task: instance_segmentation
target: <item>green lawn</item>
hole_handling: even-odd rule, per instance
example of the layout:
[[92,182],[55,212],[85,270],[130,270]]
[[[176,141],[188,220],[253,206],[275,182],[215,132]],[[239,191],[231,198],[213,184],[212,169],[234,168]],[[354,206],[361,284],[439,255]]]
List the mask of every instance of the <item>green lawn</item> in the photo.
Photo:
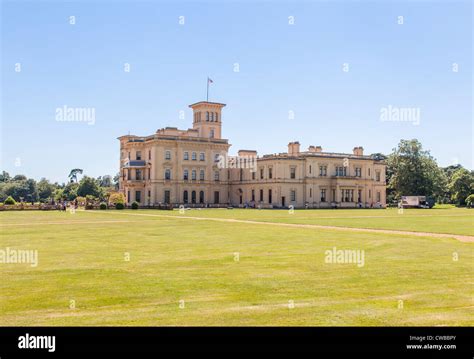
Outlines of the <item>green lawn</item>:
[[[191,210],[187,212],[143,210],[79,212],[75,214],[52,212],[0,212],[0,250],[7,248],[38,250],[39,263],[36,268],[26,264],[0,264],[0,325],[286,325],[371,325],[473,325],[473,300],[474,244],[447,238],[314,229],[161,217],[166,216],[194,216],[376,228],[473,235],[473,210],[451,209],[407,210],[400,216],[396,210],[315,210],[289,212],[277,210]],[[365,265],[325,263],[325,251],[333,248],[365,250]],[[125,253],[130,253],[130,262],[124,259]],[[75,309],[70,309],[71,300],[75,300]],[[457,253],[458,261],[453,260],[453,253]],[[233,259],[239,252],[239,262]]]
[[[186,210],[184,214],[195,217],[207,217],[230,218],[259,221],[304,224],[309,224],[363,228],[398,230],[409,231],[442,233],[466,235],[474,236],[474,210],[464,208],[447,207],[440,209],[405,209],[400,214],[397,208],[364,210],[356,209],[318,210],[294,210],[292,214],[287,210],[222,209],[218,210]],[[180,215],[180,211],[173,211],[173,215]]]

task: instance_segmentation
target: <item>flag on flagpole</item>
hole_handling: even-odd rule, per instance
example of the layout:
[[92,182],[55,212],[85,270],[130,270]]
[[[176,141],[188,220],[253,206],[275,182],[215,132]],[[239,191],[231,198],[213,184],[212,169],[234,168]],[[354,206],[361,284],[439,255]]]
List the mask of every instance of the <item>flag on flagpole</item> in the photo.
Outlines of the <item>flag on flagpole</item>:
[[209,99],[209,84],[212,84],[213,82],[213,80],[208,77],[207,80],[207,87],[206,100],[208,103]]

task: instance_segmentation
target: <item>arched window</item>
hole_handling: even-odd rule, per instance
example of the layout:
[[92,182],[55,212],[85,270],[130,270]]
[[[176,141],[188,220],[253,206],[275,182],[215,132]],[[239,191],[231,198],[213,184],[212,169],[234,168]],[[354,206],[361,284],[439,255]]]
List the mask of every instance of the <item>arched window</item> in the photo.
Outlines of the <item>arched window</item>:
[[194,205],[196,202],[196,191],[192,191],[191,197],[191,201]]
[[186,189],[183,193],[183,201],[184,203],[188,203],[188,192]]
[[199,196],[199,203],[204,203],[204,191],[200,191]]

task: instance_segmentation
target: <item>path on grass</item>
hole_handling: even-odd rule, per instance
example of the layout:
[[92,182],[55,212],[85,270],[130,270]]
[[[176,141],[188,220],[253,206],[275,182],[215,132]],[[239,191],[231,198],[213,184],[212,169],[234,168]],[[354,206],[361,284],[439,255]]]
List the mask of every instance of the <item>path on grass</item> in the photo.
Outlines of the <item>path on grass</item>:
[[[474,242],[474,236],[461,235],[455,234],[436,233],[428,232],[420,232],[395,230],[364,228],[360,228],[337,226],[333,226],[310,224],[298,224],[274,222],[268,222],[249,220],[234,219],[220,218],[200,217],[181,215],[147,214],[143,213],[122,213],[112,212],[116,214],[138,216],[160,217],[164,218],[200,220],[209,221],[226,222],[237,223],[278,226],[296,228],[322,229],[326,229],[343,231],[362,232],[405,235],[442,238],[453,238],[462,242]],[[91,211],[88,213],[113,213],[111,212],[97,212]]]

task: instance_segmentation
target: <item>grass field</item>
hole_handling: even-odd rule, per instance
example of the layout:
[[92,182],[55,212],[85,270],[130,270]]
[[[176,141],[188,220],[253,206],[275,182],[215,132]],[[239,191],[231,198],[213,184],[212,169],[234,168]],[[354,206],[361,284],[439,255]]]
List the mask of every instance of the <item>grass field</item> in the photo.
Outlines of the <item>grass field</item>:
[[[1,235],[0,250],[7,248],[37,250],[39,262],[36,268],[26,263],[0,263],[0,325],[140,325],[149,326],[172,325],[296,325],[315,326],[473,325],[474,304],[473,299],[474,243],[450,238],[380,233],[301,227],[281,227],[270,222],[443,233],[473,236],[474,212],[466,209],[443,208],[428,210],[406,210],[400,215],[396,209],[378,210],[297,210],[292,214],[282,210],[191,210],[186,212],[149,210],[53,212],[0,212]],[[364,265],[327,263],[325,252],[334,248],[364,251]],[[268,222],[263,224],[223,221],[219,219]]]

